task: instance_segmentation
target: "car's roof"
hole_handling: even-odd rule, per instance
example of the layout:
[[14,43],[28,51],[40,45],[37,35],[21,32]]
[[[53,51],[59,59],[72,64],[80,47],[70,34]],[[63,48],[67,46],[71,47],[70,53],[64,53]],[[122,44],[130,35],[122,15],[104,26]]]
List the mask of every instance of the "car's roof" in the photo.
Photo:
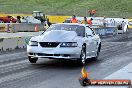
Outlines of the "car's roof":
[[73,25],[84,26],[88,26],[88,25],[76,23],[59,23],[55,24],[52,25],[56,25],[61,24],[69,25]]

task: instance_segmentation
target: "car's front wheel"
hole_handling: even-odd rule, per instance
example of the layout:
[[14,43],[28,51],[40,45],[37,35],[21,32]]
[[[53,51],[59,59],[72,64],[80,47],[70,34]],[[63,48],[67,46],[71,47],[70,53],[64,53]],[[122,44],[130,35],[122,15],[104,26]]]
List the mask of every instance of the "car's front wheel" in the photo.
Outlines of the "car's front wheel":
[[38,59],[39,58],[33,58],[29,56],[28,58],[30,63],[36,63]]
[[81,65],[85,65],[86,61],[86,48],[83,44],[80,57],[79,62]]

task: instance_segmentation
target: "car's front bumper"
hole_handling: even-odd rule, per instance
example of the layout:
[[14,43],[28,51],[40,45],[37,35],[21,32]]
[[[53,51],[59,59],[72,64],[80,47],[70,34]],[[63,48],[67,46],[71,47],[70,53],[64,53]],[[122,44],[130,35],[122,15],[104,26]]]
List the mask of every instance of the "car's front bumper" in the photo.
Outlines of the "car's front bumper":
[[33,57],[44,58],[48,58],[63,59],[72,59],[72,60],[80,58],[81,50],[81,48],[79,47],[71,47],[67,48],[69,47],[65,48],[67,47],[63,48],[58,48],[60,47],[52,48],[44,48],[37,46],[38,47],[34,46],[27,46],[27,50],[28,56]]

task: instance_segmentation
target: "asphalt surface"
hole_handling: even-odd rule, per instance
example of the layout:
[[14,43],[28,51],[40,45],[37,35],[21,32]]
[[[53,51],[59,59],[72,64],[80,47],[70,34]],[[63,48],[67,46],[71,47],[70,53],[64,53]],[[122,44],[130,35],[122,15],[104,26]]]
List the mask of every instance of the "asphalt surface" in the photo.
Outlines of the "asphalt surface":
[[[40,58],[36,64],[30,64],[27,57],[26,51],[24,48],[23,50],[19,50],[8,52],[0,52],[0,88],[82,88],[79,83],[78,80],[78,79],[81,75],[81,69],[82,67],[77,64],[78,63],[74,61],[58,60],[52,60],[48,59]],[[116,36],[106,37],[102,39],[102,47],[99,59],[96,61],[92,61],[92,59],[90,59],[88,60],[86,65],[85,66],[85,70],[89,72],[89,78],[94,79],[102,79],[106,77],[116,71],[120,69],[128,64],[132,62],[132,44],[131,31],[128,32],[121,35],[122,34],[120,34]]]

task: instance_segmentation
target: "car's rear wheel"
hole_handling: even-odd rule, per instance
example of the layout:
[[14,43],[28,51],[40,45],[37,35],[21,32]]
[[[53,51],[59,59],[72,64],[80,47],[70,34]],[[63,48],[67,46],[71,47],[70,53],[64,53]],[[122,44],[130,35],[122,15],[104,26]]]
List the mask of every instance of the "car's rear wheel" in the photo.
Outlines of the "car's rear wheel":
[[33,58],[29,56],[28,58],[30,63],[36,63],[38,59],[39,58]]
[[86,61],[86,48],[83,44],[80,57],[79,61],[80,65],[85,65]]

